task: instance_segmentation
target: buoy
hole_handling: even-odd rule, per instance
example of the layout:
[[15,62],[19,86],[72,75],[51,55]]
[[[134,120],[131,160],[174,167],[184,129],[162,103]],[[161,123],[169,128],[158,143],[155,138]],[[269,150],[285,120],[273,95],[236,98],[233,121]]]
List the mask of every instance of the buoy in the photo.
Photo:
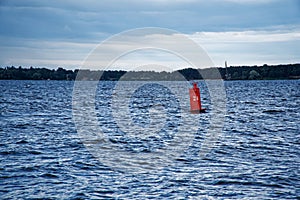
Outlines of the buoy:
[[201,113],[205,112],[206,109],[201,107],[201,106],[200,89],[198,88],[197,83],[193,83],[193,88],[191,88],[189,89],[190,101],[190,109],[191,113]]

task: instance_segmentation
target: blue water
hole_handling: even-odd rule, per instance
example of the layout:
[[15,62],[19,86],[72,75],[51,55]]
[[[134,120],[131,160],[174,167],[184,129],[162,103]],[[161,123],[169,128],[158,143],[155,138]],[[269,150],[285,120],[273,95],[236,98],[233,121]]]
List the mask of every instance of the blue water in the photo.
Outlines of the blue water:
[[[204,138],[199,131],[181,159],[177,159],[161,168],[134,172],[120,169],[98,159],[83,143],[77,132],[72,113],[72,94],[74,82],[62,81],[0,81],[0,199],[155,199],[300,199],[300,111],[300,80],[292,81],[234,81],[225,83],[227,98],[227,109],[223,131],[218,141],[204,159],[196,155]],[[119,130],[110,109],[115,82],[101,82],[97,93],[96,110],[100,125],[112,142],[132,154],[150,153],[171,141],[181,125],[180,105],[170,91],[157,85],[147,85],[134,93],[130,98],[129,108],[133,123],[140,123],[141,127],[147,127],[151,121],[148,106],[158,105],[158,108],[166,112],[162,117],[161,112],[153,113],[154,119],[165,120],[157,137],[144,138],[141,142],[136,138],[127,138],[125,133]],[[199,122],[204,131],[208,126],[207,121],[211,112],[210,97],[204,83],[201,81],[203,104],[209,111],[201,116]],[[118,154],[111,154],[111,158],[116,158],[116,166],[121,164],[117,162]]]

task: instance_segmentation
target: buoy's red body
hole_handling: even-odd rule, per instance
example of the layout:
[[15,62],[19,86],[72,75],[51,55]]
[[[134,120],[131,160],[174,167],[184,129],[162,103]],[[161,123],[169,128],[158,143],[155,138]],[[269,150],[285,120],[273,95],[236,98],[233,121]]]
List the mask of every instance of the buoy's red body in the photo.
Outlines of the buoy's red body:
[[193,88],[191,88],[189,89],[190,101],[190,111],[193,113],[200,113],[205,112],[205,109],[201,107],[201,106],[200,89],[198,87],[196,83],[193,83]]

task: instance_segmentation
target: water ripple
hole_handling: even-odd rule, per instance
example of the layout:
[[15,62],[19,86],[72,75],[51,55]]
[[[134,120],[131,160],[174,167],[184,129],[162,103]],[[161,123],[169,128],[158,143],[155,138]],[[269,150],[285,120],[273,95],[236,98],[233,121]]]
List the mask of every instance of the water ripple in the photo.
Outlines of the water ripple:
[[[208,113],[204,114],[199,122],[202,125],[190,147],[170,165],[163,168],[142,173],[127,173],[105,165],[96,159],[85,147],[76,132],[76,128],[72,118],[72,94],[73,82],[63,81],[0,81],[0,164],[0,199],[7,199],[175,199],[296,199],[300,197],[299,157],[300,153],[299,120],[300,98],[299,81],[242,81],[226,82],[227,108],[226,122],[223,130],[223,134],[211,153],[205,159],[200,159],[197,153],[201,147],[208,124],[210,107],[210,97],[206,88],[203,88],[203,105],[208,108]],[[113,93],[114,82],[104,82],[100,84],[96,109],[99,122],[112,143],[129,152],[142,153],[152,152],[169,142],[176,133],[175,129],[181,124],[175,100],[168,111],[169,119],[158,137],[138,139],[128,137],[117,128],[110,110],[111,106],[111,94],[118,95]],[[132,101],[131,111],[133,115],[133,120],[144,125],[149,125],[147,109],[150,104],[155,107],[154,113],[155,119],[159,119],[161,111],[166,104],[162,90],[156,94],[157,101],[152,101],[149,94],[138,91]],[[117,159],[119,155],[110,155]],[[201,81],[200,86],[206,86]]]

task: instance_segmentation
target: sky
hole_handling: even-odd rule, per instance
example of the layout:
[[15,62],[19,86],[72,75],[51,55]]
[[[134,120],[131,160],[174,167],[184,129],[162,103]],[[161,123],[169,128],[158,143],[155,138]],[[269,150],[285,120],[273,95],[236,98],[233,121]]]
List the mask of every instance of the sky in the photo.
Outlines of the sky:
[[[63,67],[67,69],[73,69],[81,67],[89,55],[100,43],[127,30],[146,27],[156,27],[170,29],[183,34],[203,48],[216,66],[224,66],[225,59],[230,66],[296,63],[300,63],[300,0],[163,0],[66,0],[62,1],[58,0],[0,0],[0,66],[46,67],[51,68]],[[119,59],[111,68],[128,70],[133,65],[139,66],[143,65],[156,64],[181,68],[188,67],[188,63],[169,53],[145,50],[147,51],[133,52]]]

